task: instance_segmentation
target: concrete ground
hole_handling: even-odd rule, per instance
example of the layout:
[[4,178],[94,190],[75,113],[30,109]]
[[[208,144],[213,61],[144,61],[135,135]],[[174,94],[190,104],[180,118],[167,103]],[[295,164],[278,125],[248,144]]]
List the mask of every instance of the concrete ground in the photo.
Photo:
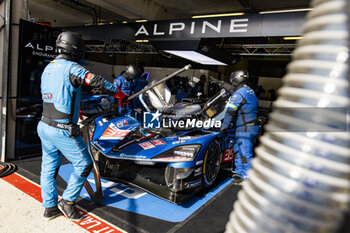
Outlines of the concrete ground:
[[[41,227],[42,221],[43,209],[40,202],[41,196],[39,182],[40,184],[41,157],[35,157],[16,161],[18,170],[13,174],[0,179],[0,233],[7,232],[15,233],[20,232],[83,232],[100,233],[140,232],[141,233],[150,232],[154,233],[175,232],[180,233],[199,232],[203,233],[224,232],[226,224],[233,207],[233,204],[237,197],[240,187],[231,183],[188,217],[185,221],[177,222],[171,222],[115,207],[107,204],[125,200],[125,196],[117,194],[121,189],[113,190],[113,188],[105,187],[106,197],[106,204],[100,203],[93,203],[83,198],[79,199],[77,203],[79,209],[87,214],[85,219],[78,223],[73,223],[72,229],[67,229],[63,228],[72,223],[63,216],[51,221],[54,222],[61,220],[57,227],[53,227],[54,230],[47,230]],[[28,211],[29,221],[25,225],[33,226],[31,229],[25,228],[14,229],[13,226],[5,229],[3,224],[15,224],[16,219],[10,222],[9,220],[2,221],[2,216],[9,215],[8,211],[2,211],[6,208],[2,202],[5,198],[9,204],[21,202],[19,210],[12,210],[13,215],[17,215],[21,218],[25,218]],[[5,197],[4,193],[12,193],[13,191],[5,191],[2,194],[3,186],[7,184],[14,190],[20,189],[23,194],[18,198]],[[57,176],[57,182],[59,194],[61,194],[67,185],[63,177]],[[127,208],[144,208],[143,203],[135,203],[134,199],[126,200]],[[203,192],[199,193],[196,199],[200,200],[211,191],[206,190]],[[19,211],[22,208],[28,208],[30,201],[34,206],[25,212]],[[178,208],[169,209],[163,213],[172,215],[172,211],[176,211]],[[194,205],[198,205],[197,201],[188,203],[189,208]],[[227,180],[226,174],[222,172],[222,181]],[[179,209],[186,214],[187,208]],[[23,200],[22,196],[28,195],[27,200]],[[154,208],[154,210],[161,209],[163,205]],[[37,210],[31,213],[32,208]],[[217,187],[220,188],[220,181]],[[37,221],[40,223],[33,223]]]
[[3,233],[72,233],[88,232],[62,216],[56,218],[52,220],[45,220],[43,217],[43,213],[44,209],[38,201],[24,193],[0,178],[0,232]]

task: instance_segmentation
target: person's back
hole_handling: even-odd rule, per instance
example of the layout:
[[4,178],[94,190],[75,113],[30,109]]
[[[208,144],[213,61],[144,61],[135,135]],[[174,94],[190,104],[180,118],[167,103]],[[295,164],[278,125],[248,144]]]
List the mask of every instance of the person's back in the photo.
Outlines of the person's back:
[[[60,119],[61,117],[57,116],[56,110],[65,114],[69,115],[73,109],[72,123],[77,123],[78,117],[78,112],[80,104],[81,89],[80,84],[76,89],[72,84],[69,77],[70,72],[79,73],[79,70],[86,71],[78,63],[64,59],[56,59],[49,63],[44,70],[41,80],[41,91],[43,96],[43,100],[44,110],[43,115],[48,117],[51,119],[64,123],[68,123],[69,119]],[[59,113],[58,113],[58,115],[64,115]],[[56,113],[56,116],[53,114]]]
[[245,85],[244,85],[235,92],[231,98],[234,98],[238,99],[242,98],[241,106],[237,114],[237,119],[236,126],[238,127],[254,121],[256,120],[258,112],[258,101],[254,91],[249,86]]
[[139,76],[135,78],[133,83],[134,83],[133,93],[136,93],[140,91],[146,86],[148,85],[148,83],[145,78]]

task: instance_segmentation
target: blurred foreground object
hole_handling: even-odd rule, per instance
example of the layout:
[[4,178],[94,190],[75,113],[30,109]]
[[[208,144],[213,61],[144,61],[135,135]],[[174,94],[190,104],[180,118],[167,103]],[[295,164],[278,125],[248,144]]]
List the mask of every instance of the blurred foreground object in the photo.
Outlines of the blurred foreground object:
[[260,138],[261,145],[256,149],[257,158],[252,161],[253,167],[248,173],[249,180],[243,186],[234,205],[234,210],[226,227],[226,232],[266,232],[270,233],[281,232],[337,232],[342,223],[345,212],[349,211],[350,189],[350,142],[349,123],[350,89],[348,61],[349,51],[349,33],[346,0],[315,0],[311,2],[314,10],[308,13],[304,28],[304,38],[300,40],[298,48],[294,51],[293,60],[288,66],[288,73],[283,79],[284,85],[279,92],[279,97],[274,105],[274,109],[270,116],[271,120],[266,127],[266,134]]

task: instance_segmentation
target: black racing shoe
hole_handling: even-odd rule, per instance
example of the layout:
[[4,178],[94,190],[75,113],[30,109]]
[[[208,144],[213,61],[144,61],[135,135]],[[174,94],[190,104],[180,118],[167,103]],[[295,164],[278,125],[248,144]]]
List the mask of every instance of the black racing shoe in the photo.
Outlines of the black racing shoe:
[[241,178],[240,175],[239,175],[233,171],[232,174],[232,178],[236,179],[237,178]]
[[232,181],[234,185],[242,185],[245,180],[241,178],[241,176],[236,173],[233,173],[232,178],[234,178],[234,180]]
[[245,180],[240,177],[236,177],[238,178],[234,178],[234,180],[232,181],[234,185],[242,185],[243,184]]
[[69,219],[73,221],[79,221],[83,219],[84,215],[76,210],[74,202],[70,202],[63,199],[61,199],[58,203],[58,209]]
[[55,218],[63,214],[62,213],[57,207],[58,206],[54,206],[54,207],[45,208],[44,214],[43,217],[48,220],[54,219]]

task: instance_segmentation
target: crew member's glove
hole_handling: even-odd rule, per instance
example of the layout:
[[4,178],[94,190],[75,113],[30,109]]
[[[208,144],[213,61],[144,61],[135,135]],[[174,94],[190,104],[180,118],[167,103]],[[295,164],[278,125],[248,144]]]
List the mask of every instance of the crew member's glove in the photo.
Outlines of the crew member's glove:
[[118,92],[112,97],[117,98],[118,98],[118,103],[121,108],[123,108],[123,105],[125,105],[129,103],[130,103],[130,101],[126,101],[128,96],[130,96],[126,94],[119,90],[121,89],[117,88],[118,90]]

